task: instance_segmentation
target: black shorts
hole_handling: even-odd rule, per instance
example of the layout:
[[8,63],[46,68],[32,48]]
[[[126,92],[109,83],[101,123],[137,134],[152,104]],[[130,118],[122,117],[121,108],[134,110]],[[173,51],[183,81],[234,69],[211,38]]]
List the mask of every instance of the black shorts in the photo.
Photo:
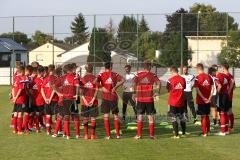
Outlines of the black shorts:
[[229,98],[227,94],[219,94],[219,104],[218,108],[219,106],[218,111],[221,112],[228,112],[229,108],[230,108],[229,103]]
[[213,97],[212,95],[211,102],[211,107],[215,108],[218,107],[218,95],[214,95]]
[[170,106],[168,113],[168,117],[169,117],[171,122],[173,122],[177,121],[177,118],[181,119],[180,120],[180,121],[184,121],[184,123],[187,119],[185,115],[185,110],[184,106],[182,107]]
[[209,115],[210,113],[211,103],[207,103],[209,104],[198,104],[198,108],[197,113],[199,115]]
[[228,100],[228,105],[229,109],[232,108],[232,100]]
[[44,108],[45,110],[45,115],[55,115],[56,113],[56,107],[57,109],[56,105],[57,107],[57,102],[52,102],[49,104],[45,104]]
[[86,117],[97,117],[99,113],[98,108],[97,106],[92,106],[90,107],[86,106],[82,106],[81,109],[81,116]]
[[102,101],[101,108],[101,112],[104,114],[110,113],[111,110],[112,112],[112,114],[118,114],[119,112],[118,103],[117,99],[116,101],[112,101],[106,100],[103,99]]
[[142,115],[146,114],[149,115],[154,115],[156,114],[156,110],[154,106],[154,102],[137,102],[137,106],[136,107],[138,116],[139,114]]
[[42,106],[35,106],[33,107],[35,112],[39,112],[40,114],[44,114],[44,108],[46,107]]
[[28,96],[26,102],[22,107],[24,109],[22,111],[26,113],[30,113],[31,111],[31,106]]
[[78,114],[78,106],[75,100],[69,99],[64,99],[63,101],[62,116],[69,116],[73,114]]
[[21,104],[14,104],[13,112],[23,112],[23,106],[25,105]]

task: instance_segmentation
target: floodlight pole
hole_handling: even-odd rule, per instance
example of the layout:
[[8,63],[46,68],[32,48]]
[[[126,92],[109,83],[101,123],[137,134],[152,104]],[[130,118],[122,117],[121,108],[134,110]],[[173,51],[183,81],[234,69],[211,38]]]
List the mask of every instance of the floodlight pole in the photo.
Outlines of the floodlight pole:
[[55,28],[54,30],[55,26],[54,27],[55,20],[53,15],[52,18],[52,38],[53,36],[52,45],[52,62],[53,66],[55,62],[55,58],[54,47],[54,43],[55,35],[54,37],[55,33]]
[[[13,81],[12,82],[13,72],[13,64],[14,66],[13,60],[14,50],[13,48],[12,53],[10,56],[10,85],[12,85]],[[14,42],[15,38],[15,18],[13,15],[12,20],[12,39]]]
[[197,18],[197,64],[199,61],[199,23],[200,15],[201,11],[198,11]]
[[137,14],[137,29],[136,27],[137,31],[137,72],[139,69],[139,45],[138,47],[139,43],[139,14]]
[[95,63],[96,57],[96,43],[95,45],[96,41],[96,34],[95,36],[96,32],[95,34],[96,26],[96,15],[94,15],[94,28],[93,30],[94,34],[93,32],[94,40],[94,74],[96,74],[96,63],[95,65],[96,61]]
[[181,68],[180,69],[182,75],[183,72],[183,13],[181,13]]

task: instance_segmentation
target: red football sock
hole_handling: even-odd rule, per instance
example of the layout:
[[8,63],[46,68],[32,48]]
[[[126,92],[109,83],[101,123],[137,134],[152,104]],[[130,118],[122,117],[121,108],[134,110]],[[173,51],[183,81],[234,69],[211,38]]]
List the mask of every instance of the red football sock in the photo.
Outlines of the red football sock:
[[225,113],[224,112],[220,112],[220,117],[221,131],[223,133],[225,133],[225,114],[224,116]]
[[18,132],[22,132],[22,117],[18,117],[17,120]]
[[60,125],[59,130],[61,133],[62,129],[62,120],[60,120]]
[[104,118],[104,124],[106,132],[106,136],[109,137],[110,135],[110,125],[109,118]]
[[47,117],[46,115],[45,121],[46,125],[46,129],[48,133],[51,133],[51,119],[50,121],[51,117]]
[[74,123],[76,136],[77,134],[79,137],[80,133],[80,121],[79,120],[75,120]]
[[229,125],[229,118],[227,113],[224,114],[225,118],[225,132],[228,132],[229,128],[228,129]]
[[26,130],[28,129],[29,117],[28,113],[27,115],[26,113],[24,116],[23,127],[23,129]]
[[207,133],[211,132],[210,131],[210,120],[208,114],[206,117],[206,121]]
[[17,120],[18,118],[17,117],[13,117],[12,121],[13,125],[13,129],[16,133],[17,131]]
[[138,121],[137,126],[137,134],[140,138],[142,136],[142,132],[143,122],[142,121]]
[[202,123],[202,131],[203,135],[206,134],[207,130],[206,132],[207,126],[207,119],[205,115],[203,116],[202,117],[202,121],[201,119]]
[[92,133],[91,134],[95,136],[96,134],[96,121],[94,120],[91,121],[91,125]]
[[56,134],[57,136],[58,132],[59,130],[60,132],[61,120],[60,118],[57,118],[55,126],[54,134]]
[[70,132],[69,128],[70,124],[69,125],[69,120],[64,120],[64,128],[65,134],[66,136],[70,136]]
[[39,123],[39,116],[37,114],[34,119],[35,120],[36,130],[39,131],[40,130]]
[[233,113],[229,115],[230,126],[228,127],[232,129],[234,125],[234,114]]
[[150,137],[153,137],[154,135],[154,123],[149,123],[149,124]]
[[33,118],[34,116],[33,115],[29,115],[29,117],[28,128],[33,128]]
[[11,124],[13,127],[14,123],[14,117],[12,117],[11,120]]
[[120,123],[118,118],[117,118],[115,119],[114,120],[114,126],[116,131],[116,135],[119,136],[120,136]]
[[88,122],[87,122],[85,123],[84,124],[84,135],[88,135]]

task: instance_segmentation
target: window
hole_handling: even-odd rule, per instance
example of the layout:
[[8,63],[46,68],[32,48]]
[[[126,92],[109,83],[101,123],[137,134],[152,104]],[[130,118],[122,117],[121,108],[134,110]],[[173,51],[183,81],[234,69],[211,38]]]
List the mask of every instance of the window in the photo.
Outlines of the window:
[[9,67],[10,66],[10,62],[11,58],[10,54],[6,54],[2,53],[4,54],[0,54],[0,67]]
[[16,53],[16,61],[21,61],[21,54],[20,53]]

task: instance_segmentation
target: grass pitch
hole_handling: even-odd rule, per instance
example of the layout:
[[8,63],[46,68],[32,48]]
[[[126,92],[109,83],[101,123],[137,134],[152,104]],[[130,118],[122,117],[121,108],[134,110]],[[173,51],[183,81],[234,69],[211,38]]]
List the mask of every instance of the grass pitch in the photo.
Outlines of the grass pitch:
[[[194,126],[190,121],[187,126],[187,132],[191,133],[187,137],[176,140],[171,139],[172,134],[172,130],[163,123],[160,123],[167,120],[162,116],[167,114],[167,94],[162,94],[160,100],[156,102],[156,107],[158,115],[157,117],[155,134],[157,139],[151,141],[148,137],[148,127],[147,123],[144,123],[144,138],[140,140],[132,139],[137,132],[134,130],[127,130],[127,125],[121,124],[123,135],[122,139],[118,140],[114,138],[110,140],[105,140],[104,137],[105,132],[104,130],[102,116],[99,117],[97,123],[97,132],[99,139],[94,141],[79,139],[80,140],[72,139],[68,140],[61,138],[52,138],[43,132],[38,134],[34,133],[27,135],[18,136],[12,134],[12,131],[9,127],[12,107],[8,99],[8,94],[11,88],[7,86],[0,86],[0,160],[73,160],[79,160],[83,159],[90,160],[102,160],[111,159],[116,160],[120,159],[155,160],[168,160],[172,159],[181,160],[208,160],[227,160],[225,159],[235,160],[240,159],[240,136],[239,132],[240,122],[240,100],[240,89],[236,89],[235,91],[233,108],[235,113],[235,133],[225,137],[210,136],[206,138],[199,136],[201,132],[200,126]],[[129,106],[128,109],[129,113],[132,114],[132,110]],[[74,137],[74,132],[72,129],[72,134]],[[213,130],[213,132],[217,132],[219,130]],[[121,109],[121,101],[119,105]],[[84,132],[81,129],[81,134]]]

